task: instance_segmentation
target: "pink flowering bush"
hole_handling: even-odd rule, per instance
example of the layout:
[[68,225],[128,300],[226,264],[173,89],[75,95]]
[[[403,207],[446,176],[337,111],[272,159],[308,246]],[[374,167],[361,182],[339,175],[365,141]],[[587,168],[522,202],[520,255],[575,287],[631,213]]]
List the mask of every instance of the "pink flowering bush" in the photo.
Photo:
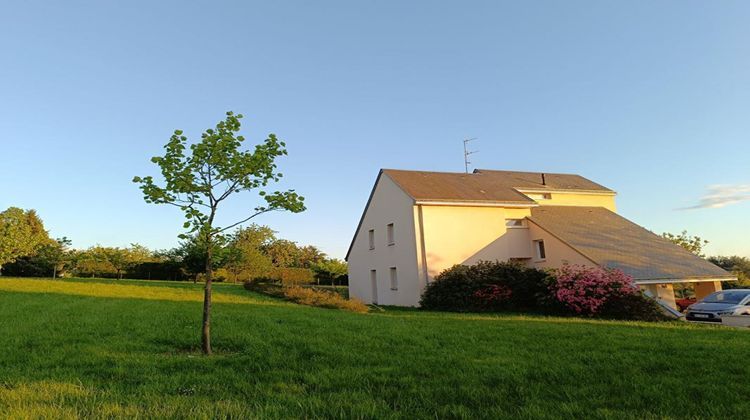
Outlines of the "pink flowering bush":
[[619,301],[624,297],[641,295],[640,290],[631,277],[618,270],[572,265],[566,265],[555,271],[555,278],[550,285],[550,291],[556,300],[579,315],[594,316],[600,315],[606,307],[609,301]]

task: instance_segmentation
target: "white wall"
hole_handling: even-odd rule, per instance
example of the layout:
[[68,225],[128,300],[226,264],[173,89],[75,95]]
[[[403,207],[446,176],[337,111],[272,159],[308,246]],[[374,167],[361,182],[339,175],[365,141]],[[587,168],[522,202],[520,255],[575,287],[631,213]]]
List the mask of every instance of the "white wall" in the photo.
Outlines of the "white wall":
[[[396,185],[386,174],[382,174],[376,186],[371,200],[355,238],[348,260],[349,272],[349,290],[350,296],[360,299],[367,303],[373,303],[373,296],[369,270],[375,269],[377,274],[377,303],[381,305],[418,306],[421,290],[417,262],[417,240],[415,232],[415,225],[413,200]],[[398,290],[390,290],[390,267],[396,267],[398,276]],[[389,223],[394,223],[394,245],[387,245],[386,228]],[[375,229],[375,249],[370,251],[368,233],[370,229]]]

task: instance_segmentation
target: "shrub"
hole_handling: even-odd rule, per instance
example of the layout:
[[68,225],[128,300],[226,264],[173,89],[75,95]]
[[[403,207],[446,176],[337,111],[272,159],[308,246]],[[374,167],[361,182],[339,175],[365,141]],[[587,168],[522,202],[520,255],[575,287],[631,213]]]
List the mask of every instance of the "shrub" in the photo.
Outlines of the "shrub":
[[[225,274],[226,276],[226,271],[222,269],[215,269],[212,274],[212,282],[216,283],[220,283],[226,280]],[[196,275],[196,282],[206,282],[206,273],[200,273]]]
[[279,285],[266,282],[252,281],[248,281],[243,284],[244,289],[251,291],[261,293],[272,296],[282,298],[284,297],[283,288]]
[[508,287],[496,285],[491,285],[485,288],[475,291],[473,295],[476,301],[477,305],[483,306],[487,308],[491,308],[504,305],[505,303],[509,302],[513,292]]
[[600,317],[612,319],[653,322],[673,319],[666,314],[663,308],[653,299],[644,295],[640,290],[639,293],[618,295],[611,296],[601,308]]
[[592,267],[573,265],[566,265],[555,271],[555,280],[550,283],[550,291],[555,298],[566,307],[579,315],[592,316],[600,314],[608,300],[620,297],[641,294],[640,290],[630,277],[619,270],[613,270],[596,267]]
[[286,299],[299,304],[334,309],[342,309],[350,311],[364,313],[369,311],[368,307],[362,302],[356,299],[347,299],[336,293],[319,290],[312,288],[305,288],[298,286],[283,287],[283,294]]
[[279,283],[285,286],[288,286],[304,284],[312,284],[315,280],[314,273],[312,270],[304,268],[273,268],[268,276],[259,277],[252,280],[255,282]]
[[126,273],[127,278],[134,279],[174,280],[176,281],[187,280],[188,277],[184,271],[180,262],[172,261],[165,261],[161,262],[147,262],[139,263],[129,268]]
[[547,274],[540,270],[526,267],[518,262],[496,262],[482,261],[472,266],[456,265],[442,272],[426,288],[421,300],[421,307],[429,309],[461,311],[525,310],[537,308],[540,299],[547,291]]

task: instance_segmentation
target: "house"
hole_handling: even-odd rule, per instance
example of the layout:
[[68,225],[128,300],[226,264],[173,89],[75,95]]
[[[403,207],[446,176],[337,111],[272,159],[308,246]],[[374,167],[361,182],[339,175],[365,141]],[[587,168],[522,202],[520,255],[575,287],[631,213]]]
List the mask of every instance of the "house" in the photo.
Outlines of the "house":
[[384,169],[380,171],[348,251],[350,295],[366,302],[384,305],[417,306],[424,288],[442,271],[456,264],[470,265],[482,260],[517,260],[530,267],[557,268],[565,264],[585,265],[619,269],[630,275],[648,294],[675,308],[674,283],[694,283],[696,294],[699,298],[721,289],[721,282],[736,279],[724,270],[692,254],[617,214],[614,191],[578,175],[488,170],[477,170],[467,174]]

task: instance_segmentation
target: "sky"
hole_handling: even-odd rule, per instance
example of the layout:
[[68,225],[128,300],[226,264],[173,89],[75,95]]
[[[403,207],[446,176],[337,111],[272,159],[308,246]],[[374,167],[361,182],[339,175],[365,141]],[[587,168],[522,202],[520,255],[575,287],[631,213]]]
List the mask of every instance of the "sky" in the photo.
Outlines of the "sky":
[[[663,1],[653,2],[577,1],[315,1],[179,1],[1,2],[0,13],[0,207],[36,208],[53,237],[71,237],[74,247],[143,245],[160,249],[176,246],[184,218],[176,207],[146,204],[132,177],[159,174],[149,157],[158,155],[175,128],[195,140],[230,110],[244,114],[243,133],[251,144],[274,132],[287,143],[289,155],[278,162],[285,179],[279,188],[293,188],[306,197],[308,210],[302,214],[273,213],[256,220],[273,228],[283,238],[318,246],[333,257],[343,258],[380,168],[463,172],[462,138],[476,138],[471,168],[578,173],[617,191],[618,211],[655,233],[687,231],[709,240],[708,255],[750,254],[750,1]],[[219,214],[219,224],[236,221],[257,205],[256,196],[249,193],[235,196]]]

